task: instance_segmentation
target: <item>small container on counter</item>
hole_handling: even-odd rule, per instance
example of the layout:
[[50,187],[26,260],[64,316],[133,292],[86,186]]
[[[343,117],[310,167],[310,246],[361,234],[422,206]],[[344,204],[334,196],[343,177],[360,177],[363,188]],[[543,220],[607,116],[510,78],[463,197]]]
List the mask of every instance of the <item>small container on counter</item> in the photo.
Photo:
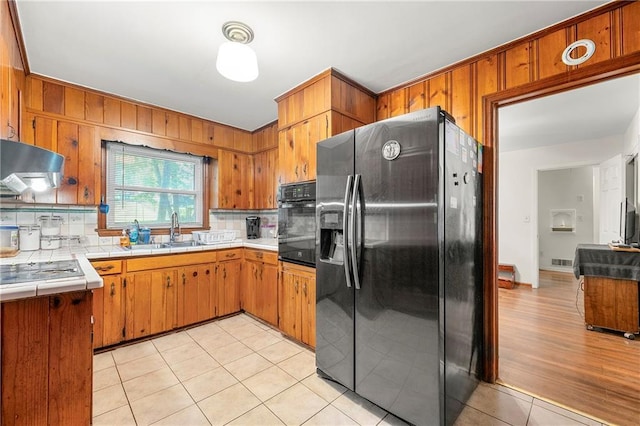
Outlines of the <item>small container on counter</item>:
[[19,226],[0,226],[0,257],[11,257],[16,256],[19,252]]
[[41,228],[39,225],[20,225],[19,228],[19,244],[20,250],[25,251],[32,251],[39,250],[40,246]]
[[40,216],[39,221],[40,219],[41,225],[41,236],[56,236],[60,235],[61,229],[61,225],[63,221],[61,216]]
[[150,242],[151,231],[149,227],[145,227],[140,229],[140,232],[138,238],[138,243],[143,244],[149,244]]
[[58,236],[41,236],[40,241],[40,243],[41,249],[46,250],[50,250],[59,249],[61,244],[60,243],[60,237]]

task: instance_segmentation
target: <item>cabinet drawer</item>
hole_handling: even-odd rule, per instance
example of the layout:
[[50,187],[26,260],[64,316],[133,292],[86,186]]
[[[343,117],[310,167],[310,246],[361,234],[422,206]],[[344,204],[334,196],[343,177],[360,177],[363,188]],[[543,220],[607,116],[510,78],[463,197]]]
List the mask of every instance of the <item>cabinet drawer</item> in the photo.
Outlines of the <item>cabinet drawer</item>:
[[257,261],[275,265],[277,264],[277,253],[275,252],[261,250],[255,249],[249,249],[245,248],[245,252],[244,254],[246,260]]
[[106,261],[96,261],[90,262],[99,275],[103,275],[120,274],[122,270],[122,260],[110,260]]
[[153,270],[163,268],[168,268],[214,262],[216,262],[217,252],[212,250],[206,251],[198,251],[190,253],[175,254],[143,257],[133,257],[127,261],[127,272],[141,271],[146,270]]
[[242,249],[240,248],[241,249],[236,249],[224,250],[218,251],[217,255],[217,259],[219,262],[223,262],[228,260],[241,259],[242,259]]

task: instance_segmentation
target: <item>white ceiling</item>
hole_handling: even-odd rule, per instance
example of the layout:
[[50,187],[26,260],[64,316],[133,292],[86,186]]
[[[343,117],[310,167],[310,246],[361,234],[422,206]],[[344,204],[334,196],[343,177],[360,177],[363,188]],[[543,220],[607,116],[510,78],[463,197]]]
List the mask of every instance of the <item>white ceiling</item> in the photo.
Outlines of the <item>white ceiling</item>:
[[630,125],[633,118],[638,111],[640,100],[640,75],[632,75],[569,91],[505,107],[499,108],[499,150],[503,152],[574,142],[591,140],[623,135]]
[[[607,1],[416,1],[406,2],[284,1],[234,1],[56,1],[17,0],[17,6],[31,72],[253,131],[276,119],[277,110],[274,98],[328,68],[333,67],[377,93],[599,6]],[[224,40],[221,29],[223,23],[232,20],[242,21],[252,27],[256,37],[251,44],[258,56],[260,75],[255,82],[239,83],[226,80],[215,69],[217,48]]]

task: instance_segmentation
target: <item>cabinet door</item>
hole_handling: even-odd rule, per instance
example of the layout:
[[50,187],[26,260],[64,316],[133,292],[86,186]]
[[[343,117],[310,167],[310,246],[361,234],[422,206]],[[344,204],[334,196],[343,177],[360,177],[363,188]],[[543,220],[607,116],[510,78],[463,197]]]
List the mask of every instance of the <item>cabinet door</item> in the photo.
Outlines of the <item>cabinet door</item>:
[[315,326],[316,322],[316,292],[315,277],[311,276],[306,276],[302,281],[302,296],[300,300],[301,304],[301,341],[315,348],[316,340]]
[[177,310],[177,322],[178,326],[183,326],[210,319],[215,316],[215,308],[217,296],[215,293],[215,276],[214,271],[215,265],[211,264],[201,264],[182,268],[178,273]]
[[[98,288],[92,290],[93,294],[93,305],[92,309],[93,321],[93,348],[99,348],[104,346],[103,340],[104,320],[104,312],[103,301],[104,295],[104,288]],[[105,288],[107,285],[105,283]]]
[[219,296],[218,303],[218,315],[222,316],[240,311],[240,289],[241,267],[241,260],[232,260],[234,261],[220,262],[217,267],[216,279],[218,284],[218,292]]
[[259,209],[271,209],[277,207],[276,195],[277,193],[277,177],[278,149],[272,149],[270,150],[255,154],[254,159],[254,208]]
[[299,316],[299,305],[298,301],[299,285],[299,276],[290,271],[282,270],[282,278],[280,282],[279,301],[279,311],[278,326],[285,334],[297,338],[297,319]]
[[262,264],[260,270],[259,275],[260,279],[258,283],[259,287],[258,291],[256,292],[259,301],[258,316],[262,319],[273,325],[277,325],[278,320],[277,303],[277,299],[278,295],[277,290],[277,286],[278,270],[276,265]]
[[151,272],[151,317],[150,328],[151,334],[159,333],[170,330],[177,327],[177,314],[176,310],[177,304],[177,279],[178,271],[175,269],[165,269]]
[[[106,346],[118,343],[123,340],[124,316],[124,295],[122,279],[121,275],[111,275],[109,276],[103,276],[104,284],[102,296],[103,312],[103,319],[104,323],[103,327],[102,342],[103,346]],[[94,293],[94,303],[97,296]]]
[[126,339],[128,340],[146,336],[151,334],[151,298],[152,276],[151,272],[141,272],[128,275],[126,278],[127,283],[126,296]]
[[260,263],[256,262],[247,261],[244,270],[244,276],[241,287],[242,309],[247,312],[259,317],[259,313],[257,304],[259,299],[256,293],[257,292],[260,267]]
[[199,321],[198,317],[199,295],[198,295],[200,275],[199,266],[189,266],[184,268],[179,271],[179,276],[177,308],[177,320],[178,326],[182,326],[192,324]]
[[204,321],[215,317],[216,313],[217,296],[216,289],[216,283],[214,271],[215,265],[213,264],[204,264],[198,266],[197,275],[198,296],[197,299],[197,321]]
[[248,209],[253,208],[253,187],[254,183],[253,164],[253,158],[251,155],[234,152],[219,150],[218,165],[218,208],[243,209]]
[[[48,398],[43,403],[48,404],[48,425],[85,425],[91,423],[92,401],[92,376],[93,354],[91,342],[91,328],[92,294],[88,291],[78,291],[49,296],[49,365]],[[23,393],[13,394],[22,398]]]

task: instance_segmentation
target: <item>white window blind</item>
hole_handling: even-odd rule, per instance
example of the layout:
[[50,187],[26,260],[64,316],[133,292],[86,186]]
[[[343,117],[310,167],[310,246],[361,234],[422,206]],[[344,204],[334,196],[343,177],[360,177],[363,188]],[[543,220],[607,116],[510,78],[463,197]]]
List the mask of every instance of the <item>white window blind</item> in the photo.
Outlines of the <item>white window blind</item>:
[[172,213],[177,212],[182,227],[203,227],[203,157],[144,147],[133,146],[118,142],[107,142],[107,203],[111,206],[107,218],[107,228],[125,228],[137,219],[141,226],[160,228],[169,227]]

